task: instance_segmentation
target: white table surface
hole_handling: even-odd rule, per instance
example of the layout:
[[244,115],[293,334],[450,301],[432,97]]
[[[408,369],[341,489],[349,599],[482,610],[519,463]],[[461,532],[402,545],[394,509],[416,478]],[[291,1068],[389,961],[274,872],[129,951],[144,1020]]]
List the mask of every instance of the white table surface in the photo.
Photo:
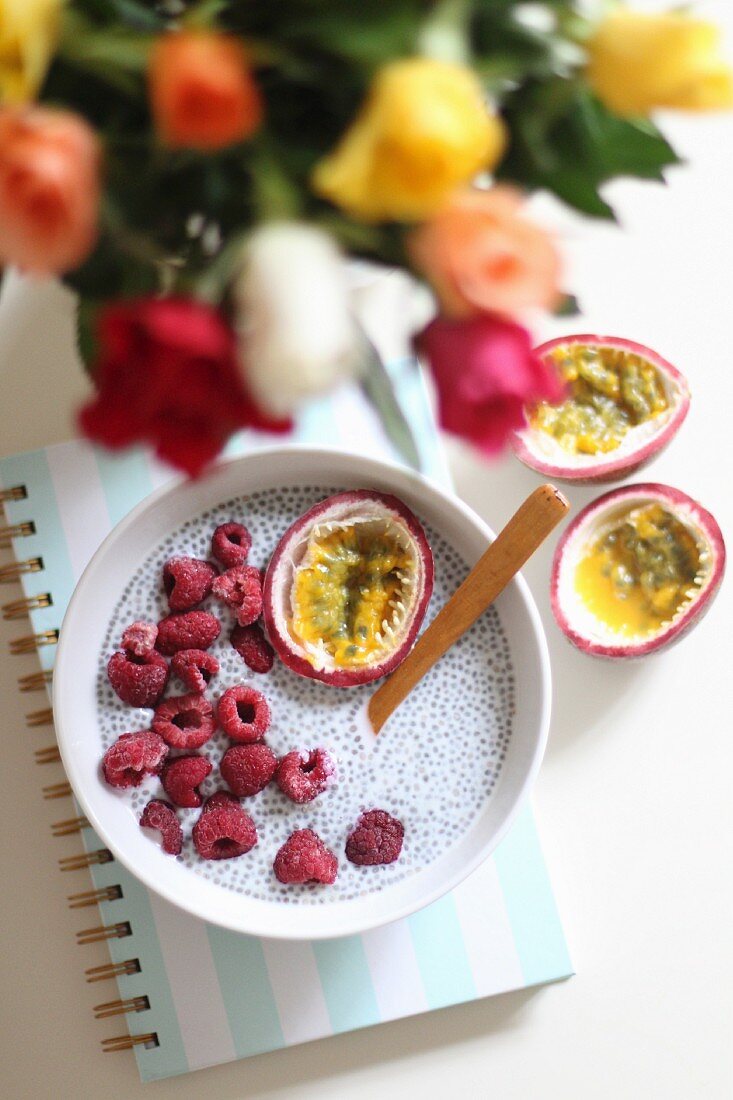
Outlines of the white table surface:
[[[73,932],[95,922],[95,910],[68,911],[61,879],[56,858],[78,848],[78,840],[50,840],[49,825],[67,805],[41,801],[39,786],[54,779],[32,763],[32,749],[48,742],[48,732],[25,730],[24,715],[40,697],[18,695],[15,677],[34,668],[34,657],[5,657],[19,624],[0,623],[0,746],[5,804],[2,841],[4,991],[0,1002],[3,1093],[10,1098],[71,1097],[217,1097],[382,1098],[458,1094],[527,1100],[554,1098],[727,1098],[733,1095],[733,990],[732,911],[733,639],[730,577],[705,621],[680,646],[638,665],[610,665],[578,654],[558,632],[548,607],[549,548],[525,570],[546,624],[556,684],[556,701],[549,748],[535,793],[539,822],[577,974],[566,983],[483,1001],[142,1087],[131,1054],[102,1055],[99,1039],[126,1030],[116,1022],[92,1020],[91,1006],[115,995],[108,985],[86,986],[81,971],[106,957],[103,945],[80,949]],[[651,467],[648,477],[681,487],[713,511],[733,545],[733,191],[733,117],[665,119],[665,126],[690,165],[669,172],[669,187],[621,181],[608,189],[622,216],[622,229],[548,212],[561,228],[568,261],[568,285],[579,294],[585,315],[564,328],[627,335],[656,348],[688,374],[693,392],[692,411],[677,440]],[[0,448],[4,454],[70,437],[70,411],[88,389],[74,357],[68,307],[63,295],[24,291],[4,306],[0,335]],[[454,444],[449,451],[459,494],[497,528],[538,478],[510,458],[489,467]],[[733,35],[732,6],[721,0],[704,6]],[[585,487],[568,492],[576,510],[596,494]]]

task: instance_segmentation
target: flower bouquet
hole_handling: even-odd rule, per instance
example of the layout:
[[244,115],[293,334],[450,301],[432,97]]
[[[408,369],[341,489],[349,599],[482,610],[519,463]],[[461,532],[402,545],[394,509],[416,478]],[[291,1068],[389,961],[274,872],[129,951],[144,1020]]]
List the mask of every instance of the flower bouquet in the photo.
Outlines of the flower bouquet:
[[527,405],[562,397],[560,378],[536,355],[525,324],[529,310],[569,308],[556,247],[549,234],[526,215],[525,195],[541,187],[591,217],[614,217],[599,189],[618,174],[659,180],[676,155],[649,117],[656,107],[708,110],[733,104],[733,79],[720,57],[716,29],[679,10],[653,16],[618,7],[553,0],[530,4],[507,0],[193,0],[0,0],[0,261],[37,276],[61,276],[79,295],[79,343],[96,391],[78,418],[85,434],[114,449],[145,440],[166,460],[196,476],[241,426],[285,432],[302,401],[356,376],[382,408],[389,397],[368,382],[376,364],[352,311],[347,256],[407,270],[433,289],[436,314],[414,338],[434,381],[442,425],[492,454],[523,421]]

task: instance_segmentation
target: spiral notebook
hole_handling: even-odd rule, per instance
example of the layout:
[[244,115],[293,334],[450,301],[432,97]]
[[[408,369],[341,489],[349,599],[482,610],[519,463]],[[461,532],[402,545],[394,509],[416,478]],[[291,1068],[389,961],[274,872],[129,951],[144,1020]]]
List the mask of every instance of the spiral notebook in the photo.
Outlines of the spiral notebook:
[[[87,970],[86,977],[106,993],[95,1014],[118,1024],[102,1042],[106,1051],[134,1049],[142,1080],[152,1080],[470,1000],[570,976],[572,968],[530,807],[526,807],[495,855],[455,891],[414,916],[366,934],[325,942],[284,943],[238,935],[194,919],[154,896],[112,858],[75,808],[68,785],[60,774],[43,787],[43,795],[64,807],[54,834],[79,833],[79,855],[63,861],[58,888],[73,895],[69,904],[80,911],[79,943],[108,940],[110,964]],[[0,582],[21,581],[25,595],[3,604],[5,619],[30,619],[31,630],[11,644],[14,653],[38,652],[41,670],[20,680],[21,691],[46,691],[51,681],[57,631],[76,580],[104,536],[130,509],[172,474],[142,450],[114,457],[78,441],[0,459],[0,494],[8,521],[0,540],[11,544],[17,561],[0,569]],[[348,387],[307,409],[297,427],[296,442],[336,443],[361,453],[396,458],[376,416],[357,387]],[[415,437],[423,471],[445,483],[448,475],[418,371],[407,359],[389,367],[398,397]],[[231,451],[242,452],[272,441],[246,433],[234,441]],[[40,706],[28,715],[30,725],[51,724],[50,709]],[[56,746],[38,749],[35,757],[60,769]]]

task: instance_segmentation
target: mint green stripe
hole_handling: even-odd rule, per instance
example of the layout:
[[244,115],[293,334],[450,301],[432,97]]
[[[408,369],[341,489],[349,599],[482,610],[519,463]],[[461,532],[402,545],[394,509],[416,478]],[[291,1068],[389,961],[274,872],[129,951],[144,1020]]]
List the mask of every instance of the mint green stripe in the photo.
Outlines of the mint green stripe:
[[145,454],[139,449],[116,454],[94,447],[94,453],[102,484],[112,527],[122,520],[135,506],[151,492],[152,484]]
[[470,1000],[476,997],[477,993],[454,901],[452,895],[448,895],[407,919],[429,1007],[433,1009]]
[[574,972],[559,917],[547,869],[542,852],[531,807],[527,804],[521,812],[508,835],[496,851],[494,859],[507,910],[522,971],[526,984],[530,985],[569,976]]
[[335,940],[314,942],[313,949],[334,1034],[374,1024],[382,1021],[361,937],[351,936]]
[[235,1050],[238,1058],[284,1047],[284,1039],[279,1016],[269,979],[260,939],[231,932],[219,927],[207,925],[207,931]]

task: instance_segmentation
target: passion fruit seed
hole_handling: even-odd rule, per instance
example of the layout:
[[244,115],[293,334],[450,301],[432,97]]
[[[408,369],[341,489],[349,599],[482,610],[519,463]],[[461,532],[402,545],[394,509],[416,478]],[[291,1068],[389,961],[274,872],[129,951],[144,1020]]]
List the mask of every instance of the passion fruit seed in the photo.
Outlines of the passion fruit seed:
[[636,508],[615,520],[600,532],[578,564],[575,577],[575,587],[588,609],[611,629],[623,636],[650,635],[667,626],[688,607],[709,573],[709,555],[687,526],[656,501]]
[[348,523],[328,522],[313,527],[304,559],[295,572],[292,593],[292,618],[290,626],[294,636],[305,646],[325,651],[335,666],[343,668],[360,667],[372,662],[379,653],[388,649],[404,624],[415,565],[414,553],[402,530],[389,519],[354,520]]
[[531,426],[552,436],[564,450],[572,454],[605,454],[618,448],[631,428],[654,418],[667,411],[669,404],[661,374],[653,364],[640,355],[622,348],[574,343],[552,349],[550,355],[569,387],[569,396],[557,406],[541,403],[530,416]]

